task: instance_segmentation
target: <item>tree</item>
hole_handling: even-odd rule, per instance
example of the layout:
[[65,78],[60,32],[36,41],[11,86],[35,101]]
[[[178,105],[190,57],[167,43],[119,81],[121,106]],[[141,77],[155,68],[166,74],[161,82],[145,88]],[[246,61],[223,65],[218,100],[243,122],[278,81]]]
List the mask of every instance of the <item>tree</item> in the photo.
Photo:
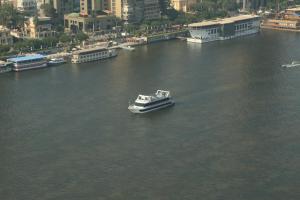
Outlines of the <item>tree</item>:
[[59,41],[63,43],[67,43],[71,41],[72,39],[70,36],[64,33],[60,35],[62,36],[59,37]]
[[77,34],[76,33],[75,39],[81,42],[87,40],[89,38],[88,35],[84,34],[86,33],[80,32]]
[[8,45],[0,45],[0,55],[3,55],[7,54],[10,49],[10,46]]
[[43,9],[46,16],[48,17],[55,18],[56,16],[56,11],[53,6],[54,5],[48,4],[43,4],[42,6],[41,4],[41,9]]
[[179,12],[177,11],[173,8],[169,9],[166,10],[166,14],[170,20],[174,20],[179,16]]
[[17,11],[13,6],[12,4],[4,3],[4,4],[0,6],[0,25],[2,25],[13,28],[20,24],[22,24],[24,21],[24,16],[23,16],[19,13]]
[[37,26],[39,22],[38,16],[36,16],[38,15],[34,16],[33,21],[34,25]]

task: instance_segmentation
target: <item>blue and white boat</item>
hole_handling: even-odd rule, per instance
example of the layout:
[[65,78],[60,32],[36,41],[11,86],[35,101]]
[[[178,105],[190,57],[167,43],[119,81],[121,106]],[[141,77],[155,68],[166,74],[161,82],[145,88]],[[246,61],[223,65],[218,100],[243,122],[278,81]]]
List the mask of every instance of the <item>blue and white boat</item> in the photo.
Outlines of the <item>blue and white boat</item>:
[[174,105],[175,103],[172,98],[169,91],[160,90],[156,90],[158,91],[153,95],[138,95],[138,96],[134,103],[129,105],[128,109],[133,113],[145,113],[160,109],[168,107]]
[[39,54],[30,54],[28,55],[20,56],[13,58],[7,59],[7,62],[12,62],[13,66],[12,70],[15,71],[20,71],[32,69],[47,67],[47,61],[46,56]]

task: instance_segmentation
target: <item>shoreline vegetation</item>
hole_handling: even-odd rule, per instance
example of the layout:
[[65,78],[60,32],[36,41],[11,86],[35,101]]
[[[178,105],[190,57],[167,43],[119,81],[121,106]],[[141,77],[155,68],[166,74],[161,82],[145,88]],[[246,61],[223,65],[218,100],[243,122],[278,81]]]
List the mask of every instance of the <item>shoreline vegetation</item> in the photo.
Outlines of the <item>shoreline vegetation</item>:
[[[76,46],[82,44],[83,41],[106,41],[114,40],[119,41],[131,37],[155,37],[159,35],[164,35],[170,32],[186,31],[187,24],[200,21],[225,17],[237,14],[242,5],[234,0],[200,0],[195,4],[190,6],[187,13],[177,11],[169,6],[161,6],[161,11],[162,17],[157,20],[145,20],[139,23],[127,24],[116,18],[116,26],[112,30],[99,33],[103,37],[99,39],[95,39],[95,33],[89,33],[89,34],[81,32],[75,33],[65,33],[64,30],[63,20],[58,18],[56,11],[50,4],[46,4],[41,7],[44,11],[45,15],[52,18],[54,28],[57,33],[57,37],[49,37],[42,39],[20,38],[14,38],[14,42],[13,45],[0,45],[0,58],[15,55],[22,53],[28,53],[45,51],[58,50],[69,51]],[[37,18],[37,13],[20,13],[10,3],[5,3],[0,6],[0,25],[8,28],[11,30],[16,30],[21,31],[28,16],[32,16]],[[247,8],[249,12],[254,12],[260,9],[264,6],[264,9],[276,9],[276,0],[272,0],[265,2],[258,0],[252,0],[250,6]],[[285,9],[288,5],[288,1],[286,0],[279,3],[279,9]],[[295,4],[300,4],[300,0],[294,0]],[[38,24],[38,19],[34,21]],[[125,32],[125,36],[121,35]]]

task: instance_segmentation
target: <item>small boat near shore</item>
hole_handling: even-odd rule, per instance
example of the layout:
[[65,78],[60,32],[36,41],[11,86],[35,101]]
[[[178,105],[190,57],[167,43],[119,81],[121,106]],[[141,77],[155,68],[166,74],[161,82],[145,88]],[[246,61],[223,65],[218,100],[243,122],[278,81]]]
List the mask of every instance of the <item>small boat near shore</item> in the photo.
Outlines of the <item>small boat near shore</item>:
[[129,104],[129,105],[128,109],[133,113],[145,113],[168,107],[174,105],[175,103],[172,98],[169,91],[159,90],[158,89],[154,95],[139,95],[133,104]]
[[294,61],[290,64],[285,64],[281,66],[287,68],[293,67],[300,66],[300,61]]
[[121,46],[121,48],[126,50],[133,51],[135,50],[135,48],[131,46]]
[[52,66],[55,65],[63,64],[67,62],[66,61],[64,58],[53,58],[49,60],[48,64]]

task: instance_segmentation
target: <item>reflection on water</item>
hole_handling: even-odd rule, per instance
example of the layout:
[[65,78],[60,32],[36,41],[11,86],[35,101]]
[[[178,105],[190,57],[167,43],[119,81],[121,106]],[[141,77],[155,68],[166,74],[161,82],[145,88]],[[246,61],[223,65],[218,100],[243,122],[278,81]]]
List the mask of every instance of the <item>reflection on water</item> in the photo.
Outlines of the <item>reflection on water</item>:
[[[299,69],[284,70],[280,67],[283,62],[300,59],[300,43],[299,34],[265,31],[257,35],[225,41],[202,44],[193,44],[180,41],[170,41],[136,48],[133,52],[121,51],[117,58],[77,65],[69,64],[52,68],[16,73],[1,74],[0,79],[0,199],[157,199],[184,200],[205,199],[241,199],[250,200],[299,199],[300,162],[299,157],[299,121],[300,117],[299,100]],[[158,89],[169,89],[176,102],[174,107],[143,115],[132,114],[127,109],[129,100],[135,99],[138,94],[152,93]]]

